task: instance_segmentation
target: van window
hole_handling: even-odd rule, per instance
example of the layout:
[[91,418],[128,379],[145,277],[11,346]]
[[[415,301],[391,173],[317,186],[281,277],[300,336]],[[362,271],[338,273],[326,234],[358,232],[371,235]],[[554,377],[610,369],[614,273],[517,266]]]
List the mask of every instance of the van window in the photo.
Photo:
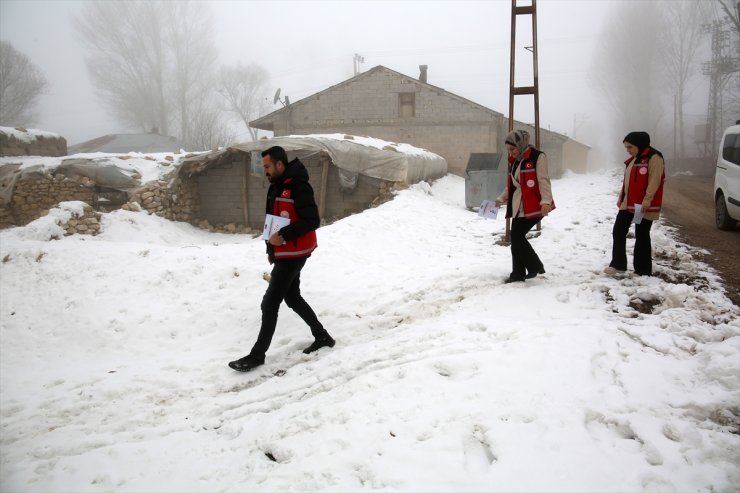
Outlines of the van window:
[[722,158],[727,161],[740,166],[740,134],[727,134],[725,137],[722,152]]

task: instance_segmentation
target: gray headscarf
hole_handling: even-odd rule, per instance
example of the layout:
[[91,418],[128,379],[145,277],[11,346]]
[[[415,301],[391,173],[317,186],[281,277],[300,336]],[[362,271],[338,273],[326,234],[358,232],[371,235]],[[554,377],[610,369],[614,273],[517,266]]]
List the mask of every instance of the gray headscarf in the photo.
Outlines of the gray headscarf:
[[513,146],[517,148],[520,154],[523,155],[529,145],[529,133],[524,130],[515,130],[506,135],[505,143]]

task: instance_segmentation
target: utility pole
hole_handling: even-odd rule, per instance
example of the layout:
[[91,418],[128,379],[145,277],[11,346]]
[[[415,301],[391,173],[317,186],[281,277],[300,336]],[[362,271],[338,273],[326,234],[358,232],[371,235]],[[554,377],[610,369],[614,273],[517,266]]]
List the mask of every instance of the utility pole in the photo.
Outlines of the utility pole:
[[677,159],[677,136],[678,132],[677,123],[678,96],[678,95],[674,93],[673,104],[673,159]]
[[[508,129],[510,133],[513,130],[514,122],[514,97],[518,95],[533,95],[534,99],[534,115],[535,147],[540,149],[539,101],[538,74],[537,24],[536,15],[536,0],[531,0],[531,5],[523,6],[517,6],[517,0],[512,0],[511,27],[510,66],[509,108]],[[515,86],[516,34],[516,23],[518,15],[527,15],[531,16],[532,26],[532,45],[524,48],[533,54],[533,84],[530,86]],[[510,242],[510,218],[507,218],[504,242]],[[541,229],[541,223],[537,222],[537,229]]]
[[[509,104],[509,131],[513,131],[514,117],[514,96],[519,95],[534,95],[535,140],[535,147],[540,148],[539,105],[538,74],[538,65],[536,6],[536,0],[531,0],[531,5],[525,6],[517,6],[517,0],[512,0],[511,31],[510,60],[510,81]],[[533,53],[533,85],[529,86],[515,87],[516,20],[518,15],[530,15],[532,22],[532,46],[525,48]]]
[[572,139],[574,140],[576,139],[576,135],[577,129],[580,125],[586,121],[587,117],[588,116],[584,113],[575,113],[573,119],[573,126]]

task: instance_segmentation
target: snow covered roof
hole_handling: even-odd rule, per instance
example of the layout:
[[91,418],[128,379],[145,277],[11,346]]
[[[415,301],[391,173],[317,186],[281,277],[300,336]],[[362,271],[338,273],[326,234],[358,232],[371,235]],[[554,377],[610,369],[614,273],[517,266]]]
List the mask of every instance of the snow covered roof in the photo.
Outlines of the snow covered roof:
[[58,134],[36,129],[27,129],[20,127],[10,127],[0,126],[0,133],[7,135],[9,137],[13,137],[21,142],[31,143],[40,138],[63,138]]
[[165,152],[171,152],[180,150],[183,146],[173,137],[169,137],[153,133],[141,134],[143,133],[136,133],[132,134],[110,134],[69,147],[69,154],[80,153],[105,152],[109,153],[132,152],[154,153]]
[[235,145],[218,151],[182,154],[173,152],[159,153],[148,153],[130,152],[123,154],[101,153],[84,153],[61,157],[21,156],[0,157],[0,202],[10,202],[16,181],[25,174],[50,172],[84,176],[94,180],[98,186],[120,190],[130,190],[152,181],[163,180],[167,181],[176,178],[179,169],[186,171],[198,170],[209,166],[222,155],[235,149],[244,152],[262,151],[277,144],[289,151],[294,151],[302,158],[324,151],[328,153],[335,165],[343,169],[390,181],[404,181],[409,184],[442,176],[447,173],[447,163],[443,158],[429,151],[406,144],[399,144],[372,138],[337,134],[322,134],[279,137]]
[[11,198],[16,181],[25,174],[50,172],[85,176],[95,181],[99,186],[121,190],[130,190],[150,181],[167,180],[175,172],[177,165],[183,158],[193,154],[158,153],[146,154],[131,152],[126,154],[92,153],[58,157],[22,157],[18,156],[0,157],[0,202],[8,202]]
[[331,158],[333,163],[343,170],[389,181],[404,181],[409,184],[442,176],[447,173],[447,163],[444,158],[427,150],[407,144],[390,142],[375,138],[340,134],[311,134],[274,137],[253,142],[237,144],[215,152],[201,154],[184,160],[181,168],[183,172],[203,169],[204,164],[217,159],[222,155],[235,149],[249,153],[264,150],[273,146],[281,146],[287,151],[292,151],[300,157],[306,157],[325,151]]

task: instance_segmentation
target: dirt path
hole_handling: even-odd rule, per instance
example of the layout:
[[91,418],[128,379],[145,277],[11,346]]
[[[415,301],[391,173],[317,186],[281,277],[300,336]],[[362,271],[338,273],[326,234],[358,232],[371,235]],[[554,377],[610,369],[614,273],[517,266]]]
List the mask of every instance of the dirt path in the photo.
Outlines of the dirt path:
[[728,296],[736,305],[740,306],[740,240],[740,227],[736,227],[734,231],[721,231],[715,226],[713,195],[713,177],[681,176],[668,176],[665,186],[663,210],[663,218],[679,228],[680,236],[685,243],[708,250],[710,254],[701,259],[718,271],[724,280]]

